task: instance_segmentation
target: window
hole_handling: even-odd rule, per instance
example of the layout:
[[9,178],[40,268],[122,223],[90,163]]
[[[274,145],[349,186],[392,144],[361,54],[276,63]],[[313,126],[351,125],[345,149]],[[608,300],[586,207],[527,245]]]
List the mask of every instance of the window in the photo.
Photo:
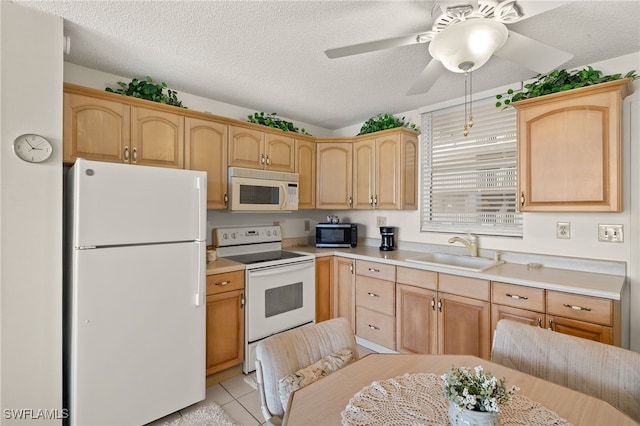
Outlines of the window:
[[421,231],[430,231],[522,237],[522,215],[517,210],[517,182],[516,111],[512,108],[503,111],[492,103],[477,103],[473,109],[474,124],[466,138],[463,134],[464,106],[459,106],[422,114],[422,192]]

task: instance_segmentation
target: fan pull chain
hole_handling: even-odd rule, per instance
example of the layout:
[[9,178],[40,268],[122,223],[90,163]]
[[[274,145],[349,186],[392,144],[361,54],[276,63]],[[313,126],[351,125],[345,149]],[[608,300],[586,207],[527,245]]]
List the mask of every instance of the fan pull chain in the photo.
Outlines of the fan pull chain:
[[464,128],[463,135],[466,137],[468,134],[468,128],[469,128],[467,120],[467,115],[468,111],[467,107],[468,91],[468,83],[469,71],[465,71],[465,83],[464,104]]
[[473,127],[474,121],[473,122],[472,103],[472,71],[469,71],[469,115],[468,126],[469,128]]

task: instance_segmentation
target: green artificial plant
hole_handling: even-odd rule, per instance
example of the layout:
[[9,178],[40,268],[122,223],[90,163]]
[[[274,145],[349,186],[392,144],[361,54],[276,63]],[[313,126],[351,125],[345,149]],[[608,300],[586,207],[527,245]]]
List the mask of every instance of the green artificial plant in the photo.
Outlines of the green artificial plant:
[[496,95],[496,107],[507,107],[513,102],[564,91],[587,86],[618,80],[622,78],[630,78],[637,79],[636,70],[629,71],[626,75],[616,74],[603,76],[601,70],[595,70],[590,66],[584,69],[569,72],[565,70],[555,70],[547,74],[538,74],[532,82],[524,85],[525,91],[516,92],[510,88],[506,93]]
[[[154,83],[151,77],[148,76],[144,79],[138,79],[134,78],[131,82],[127,83],[121,82],[117,82],[117,85],[121,87],[114,89],[108,86],[105,90],[109,92],[121,94],[125,96],[130,96],[169,105],[186,108],[177,98],[177,92],[167,88],[166,82]],[[164,89],[168,89],[165,94]]]
[[418,127],[414,124],[409,122],[405,122],[405,117],[398,118],[390,114],[378,114],[377,116],[369,118],[362,126],[358,134],[359,135],[367,134],[389,129],[401,127],[406,127],[417,131]]
[[262,125],[273,128],[278,128],[284,131],[289,131],[303,134],[310,135],[304,128],[300,129],[295,127],[293,123],[282,119],[276,116],[276,113],[265,114],[264,112],[256,112],[252,115],[248,115],[248,122]]

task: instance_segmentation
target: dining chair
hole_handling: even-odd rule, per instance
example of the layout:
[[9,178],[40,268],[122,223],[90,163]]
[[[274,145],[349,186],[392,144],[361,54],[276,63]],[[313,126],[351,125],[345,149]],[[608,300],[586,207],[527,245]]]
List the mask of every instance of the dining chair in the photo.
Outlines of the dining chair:
[[294,390],[321,378],[349,363],[358,359],[358,352],[354,334],[347,318],[334,318],[320,323],[310,324],[271,336],[259,343],[256,348],[256,380],[262,413],[268,424],[279,425],[285,412],[289,394]]
[[497,324],[494,336],[491,361],[581,392],[608,402],[634,419],[640,422],[640,354],[626,349],[510,320],[500,320]]

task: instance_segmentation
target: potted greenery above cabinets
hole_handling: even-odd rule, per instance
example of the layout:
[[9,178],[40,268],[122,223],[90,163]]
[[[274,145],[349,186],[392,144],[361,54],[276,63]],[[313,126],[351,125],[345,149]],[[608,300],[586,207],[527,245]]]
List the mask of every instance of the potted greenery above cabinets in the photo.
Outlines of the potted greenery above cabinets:
[[[134,97],[164,104],[180,107],[186,109],[187,107],[183,106],[182,101],[178,100],[177,96],[177,92],[167,88],[166,82],[154,83],[151,77],[148,76],[143,79],[138,79],[134,78],[131,82],[127,83],[121,82],[117,82],[117,85],[121,87],[115,89],[108,86],[105,91]],[[166,94],[163,89],[168,89]]]
[[378,114],[377,116],[369,118],[362,126],[358,135],[362,135],[400,127],[405,127],[417,131],[420,129],[414,124],[409,122],[405,122],[405,117],[398,118],[390,114]]
[[273,128],[278,128],[284,131],[289,131],[306,135],[310,135],[304,128],[300,129],[295,127],[293,123],[282,119],[277,117],[276,113],[265,114],[264,112],[256,112],[252,115],[248,115],[248,122],[262,125]]
[[624,78],[630,78],[637,79],[636,70],[629,71],[626,75],[616,74],[603,76],[601,70],[595,70],[590,66],[581,70],[576,70],[569,72],[565,70],[555,70],[547,74],[538,74],[532,82],[524,85],[525,91],[516,92],[511,88],[504,94],[500,94],[496,95],[496,107],[502,107],[506,108],[513,102],[545,95],[617,80]]

